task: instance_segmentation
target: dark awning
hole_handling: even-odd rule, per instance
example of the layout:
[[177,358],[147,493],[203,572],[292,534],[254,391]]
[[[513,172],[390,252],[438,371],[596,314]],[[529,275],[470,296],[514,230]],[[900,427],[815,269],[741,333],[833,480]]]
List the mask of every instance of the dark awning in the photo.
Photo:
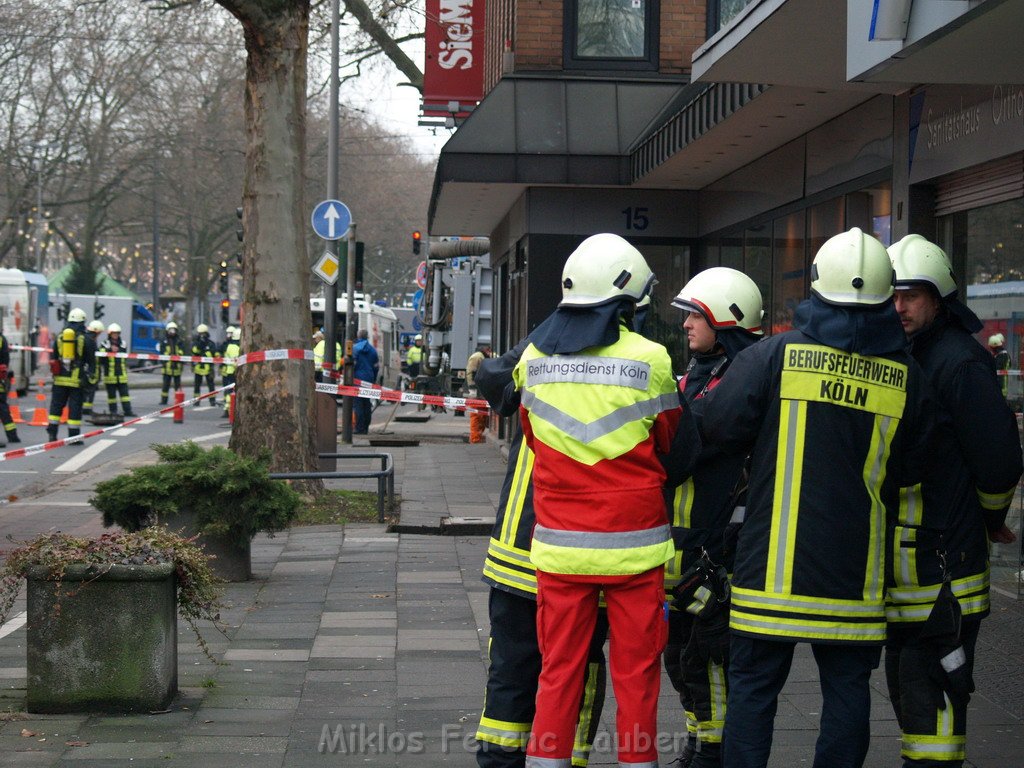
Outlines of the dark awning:
[[632,178],[630,154],[637,141],[653,126],[660,124],[707,85],[691,86],[677,80],[599,79],[547,73],[535,75],[514,75],[502,79],[440,151],[429,212],[429,231],[433,236],[489,234],[528,186],[545,185],[572,186],[630,186]]

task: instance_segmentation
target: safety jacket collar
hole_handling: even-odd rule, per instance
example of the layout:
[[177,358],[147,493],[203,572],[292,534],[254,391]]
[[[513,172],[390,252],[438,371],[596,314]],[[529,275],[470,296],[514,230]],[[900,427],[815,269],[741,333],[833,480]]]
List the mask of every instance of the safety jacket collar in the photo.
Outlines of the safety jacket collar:
[[587,307],[559,307],[530,333],[530,340],[543,354],[572,354],[591,347],[611,345],[618,341],[623,314],[632,309],[633,303],[631,299],[625,299],[599,306]]
[[761,339],[761,337],[743,329],[717,329],[717,342],[721,345],[730,361],[734,359],[738,353],[747,347]]
[[881,355],[903,350],[908,343],[893,302],[889,300],[880,305],[863,307],[848,307],[829,304],[813,295],[798,306],[794,318],[794,326],[808,336],[824,345],[863,355]]

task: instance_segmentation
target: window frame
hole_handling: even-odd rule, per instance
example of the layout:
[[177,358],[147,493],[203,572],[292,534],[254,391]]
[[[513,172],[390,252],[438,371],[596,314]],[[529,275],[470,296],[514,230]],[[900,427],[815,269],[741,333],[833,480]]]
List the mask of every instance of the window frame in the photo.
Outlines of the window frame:
[[567,0],[563,5],[563,67],[567,70],[612,71],[658,71],[660,64],[660,0],[641,0],[644,4],[644,53],[643,57],[620,58],[578,57],[575,52],[578,40],[576,21],[579,4],[588,0]]

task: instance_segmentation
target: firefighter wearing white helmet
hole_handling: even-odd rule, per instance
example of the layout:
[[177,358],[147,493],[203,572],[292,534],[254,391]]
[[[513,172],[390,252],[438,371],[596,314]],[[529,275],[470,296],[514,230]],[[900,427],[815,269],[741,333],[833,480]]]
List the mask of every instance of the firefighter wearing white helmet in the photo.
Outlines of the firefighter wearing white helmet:
[[1001,333],[997,333],[989,336],[987,343],[989,350],[993,357],[1000,381],[1002,393],[1004,398],[1008,396],[1009,369],[1013,367],[1009,351],[1005,347],[1005,336]]
[[[537,632],[544,648],[533,727],[534,738],[527,747],[526,764],[569,765],[573,752],[588,645],[595,629],[599,595],[603,589],[613,641],[610,666],[618,702],[618,760],[624,763],[657,763],[657,703],[660,680],[660,656],[665,640],[663,565],[674,553],[661,490],[668,468],[677,484],[690,463],[685,451],[670,455],[683,416],[666,348],[630,330],[636,305],[654,285],[654,276],[640,252],[620,236],[605,233],[588,238],[569,256],[562,273],[562,302],[530,335],[531,341],[513,371],[513,383],[521,395],[521,417],[526,441],[534,453],[533,496],[536,520],[530,554],[538,580]],[[689,450],[699,441],[695,436],[679,442]]]
[[116,355],[127,353],[128,349],[121,337],[121,325],[112,322],[107,328],[107,336],[100,347],[100,351],[108,354],[98,356],[98,367],[102,369],[102,378],[105,384],[109,414],[117,415],[119,405],[125,417],[131,417],[135,415],[132,408],[128,382],[128,359]]
[[[93,403],[102,371],[102,365],[96,364],[84,381],[82,389],[82,415],[91,415],[93,411]],[[86,324],[86,335],[93,343],[98,351],[100,344],[99,336],[105,331],[104,324],[99,319],[95,319]]]
[[728,715],[723,738],[725,764],[766,766],[771,744],[776,701],[787,677],[797,641],[812,644],[824,693],[815,764],[860,766],[869,745],[870,679],[886,637],[885,584],[887,514],[896,515],[893,488],[920,482],[929,457],[933,418],[921,372],[907,352],[905,338],[892,302],[893,270],[883,244],[855,228],[827,240],[813,259],[811,296],[796,308],[792,330],[769,337],[738,352],[722,382],[704,399],[700,415],[705,448],[750,458],[745,519],[738,538],[731,588]]
[[421,334],[416,334],[414,338],[413,343],[406,352],[405,360],[407,371],[407,375],[411,378],[415,379],[420,373],[423,355],[423,339]]
[[942,431],[933,455],[942,456],[920,485],[902,488],[895,531],[896,553],[888,585],[886,667],[887,686],[902,732],[902,755],[907,764],[960,766],[965,758],[967,706],[970,698],[975,647],[982,619],[990,612],[988,541],[1009,543],[1016,539],[1004,521],[1023,468],[1016,418],[1007,405],[993,369],[993,359],[974,337],[983,327],[977,316],[957,299],[957,284],[946,252],[920,235],[909,235],[888,248],[896,274],[895,303],[915,361],[920,364],[952,429]]
[[[236,382],[236,365],[235,360],[241,353],[240,343],[241,335],[241,329],[230,325],[227,330],[227,337],[221,351],[224,361],[220,367],[222,382],[222,387],[226,387]],[[221,417],[226,418],[230,416],[234,393],[234,389],[227,389],[224,393],[224,406]]]
[[[666,502],[670,511],[676,554],[665,566],[665,586],[674,597],[669,614],[669,639],[664,656],[666,670],[686,713],[694,718],[686,724],[689,736],[682,755],[683,764],[695,766],[720,766],[722,757],[722,736],[725,719],[729,646],[727,571],[731,571],[734,538],[742,519],[734,512],[746,502],[737,491],[746,459],[741,454],[717,451],[702,451],[690,477],[680,486],[665,488]],[[761,339],[763,310],[760,290],[750,277],[735,269],[715,266],[698,273],[678,292],[671,305],[684,311],[683,328],[687,335],[690,360],[678,387],[684,403],[699,415],[705,396],[721,383],[736,355]]]
[[[160,404],[165,406],[168,402],[169,395],[172,385],[175,392],[181,390],[181,378],[184,366],[183,362],[179,360],[165,360],[162,365],[162,383]],[[178,326],[176,322],[170,320],[165,327],[165,336],[159,343],[157,348],[158,354],[172,356],[183,356],[187,354],[186,349],[178,334]]]
[[[53,375],[53,385],[48,417],[47,431],[50,441],[56,441],[63,410],[66,406],[68,410],[68,437],[72,438],[80,435],[83,406],[83,390],[92,374],[96,363],[95,358],[96,344],[85,331],[86,316],[81,308],[72,308],[68,314],[66,327],[55,338],[51,352],[51,371]],[[76,441],[71,445],[82,445],[81,441]]]
[[[191,351],[192,356],[209,357],[219,357],[220,350],[210,337],[208,325],[201,323],[196,328],[196,335],[193,340]],[[207,383],[207,393],[213,393],[216,388],[214,370],[214,363],[208,362],[197,362],[192,364],[194,377],[194,387],[193,394],[194,398],[199,398],[203,381]],[[210,406],[216,406],[216,400],[212,396],[207,399]],[[201,401],[194,402],[194,407],[200,406]]]

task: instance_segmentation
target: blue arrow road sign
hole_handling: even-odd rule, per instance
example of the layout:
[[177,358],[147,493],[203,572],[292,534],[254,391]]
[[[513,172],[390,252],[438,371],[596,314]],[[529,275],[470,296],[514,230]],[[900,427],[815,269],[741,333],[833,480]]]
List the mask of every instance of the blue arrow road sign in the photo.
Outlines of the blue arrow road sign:
[[337,200],[328,199],[317,204],[312,213],[311,222],[313,230],[320,238],[331,241],[341,239],[347,234],[352,219],[350,210],[345,204]]

